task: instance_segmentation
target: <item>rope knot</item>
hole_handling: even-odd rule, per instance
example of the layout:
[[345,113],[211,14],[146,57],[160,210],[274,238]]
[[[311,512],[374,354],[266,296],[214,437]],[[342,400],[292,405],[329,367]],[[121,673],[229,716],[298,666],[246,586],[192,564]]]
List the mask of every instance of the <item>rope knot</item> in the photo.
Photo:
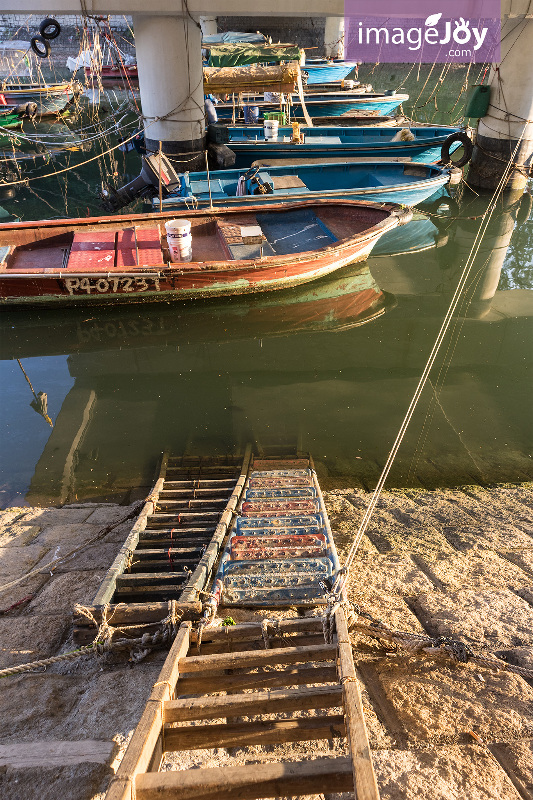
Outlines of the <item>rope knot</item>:
[[434,646],[444,651],[458,663],[467,663],[474,655],[474,653],[468,645],[460,640],[449,638],[451,637],[439,636],[434,641]]

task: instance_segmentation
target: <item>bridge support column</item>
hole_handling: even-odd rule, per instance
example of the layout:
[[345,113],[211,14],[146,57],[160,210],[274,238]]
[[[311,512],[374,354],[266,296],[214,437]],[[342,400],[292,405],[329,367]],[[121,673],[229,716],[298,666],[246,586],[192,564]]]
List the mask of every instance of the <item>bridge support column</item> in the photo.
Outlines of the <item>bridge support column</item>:
[[158,151],[160,141],[163,153],[171,156],[176,168],[191,171],[205,168],[205,130],[203,76],[201,52],[201,25],[189,16],[160,16],[134,15],[134,27],[140,91],[147,150]]
[[326,57],[330,57],[344,59],[344,17],[326,17],[324,40],[325,53]]
[[506,189],[524,189],[530,172],[533,152],[533,94],[531,90],[533,83],[533,19],[524,19],[519,23],[513,18],[502,24],[501,63],[492,67],[489,80],[491,88],[489,108],[486,115],[479,122],[476,144],[469,169],[468,182],[472,187],[490,190],[495,190],[520,138],[521,143],[513,159],[517,167],[512,170],[506,183]]

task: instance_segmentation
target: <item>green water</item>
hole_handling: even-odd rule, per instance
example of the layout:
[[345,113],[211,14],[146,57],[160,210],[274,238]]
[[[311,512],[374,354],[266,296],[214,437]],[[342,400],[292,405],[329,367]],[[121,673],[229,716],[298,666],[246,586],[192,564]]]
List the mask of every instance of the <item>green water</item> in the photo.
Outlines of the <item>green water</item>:
[[[126,308],[4,312],[1,316],[1,505],[95,499],[127,499],[130,487],[151,485],[160,452],[206,454],[241,450],[249,440],[264,448],[282,443],[312,452],[324,486],[374,486],[421,375],[488,203],[460,187],[451,210],[459,219],[432,217],[437,226],[419,221],[379,245],[381,254],[318,283],[284,292],[218,301],[131,305]],[[458,309],[392,469],[387,486],[434,486],[532,480],[531,370],[533,331],[533,222],[515,223],[517,206],[499,204],[474,264],[466,297]],[[119,154],[113,164],[109,156],[58,176],[34,181],[1,204],[8,212],[27,219],[98,212],[97,187],[110,169],[116,171],[119,185],[139,172],[139,156]],[[433,73],[418,106],[419,120],[449,123],[465,74],[455,69],[441,86]],[[84,161],[117,141],[110,132],[97,145],[57,155],[46,164],[31,160],[19,167],[24,175],[35,176]],[[378,89],[405,86],[415,100],[428,74],[384,65],[366,77]],[[30,405],[33,394],[16,359],[21,361],[35,392],[46,392],[53,430]],[[79,117],[67,122],[71,131],[79,129]],[[84,110],[81,118],[86,125],[91,112]],[[439,88],[435,110],[432,88]]]

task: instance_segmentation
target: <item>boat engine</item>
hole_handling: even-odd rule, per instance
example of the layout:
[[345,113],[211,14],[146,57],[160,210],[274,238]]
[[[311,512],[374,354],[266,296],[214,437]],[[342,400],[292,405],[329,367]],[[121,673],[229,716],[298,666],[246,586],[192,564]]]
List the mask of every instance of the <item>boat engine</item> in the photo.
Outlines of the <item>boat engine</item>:
[[141,173],[134,180],[117,190],[103,182],[100,194],[101,204],[106,211],[116,211],[126,206],[135,200],[142,197],[155,197],[159,191],[159,185],[161,181],[162,196],[167,197],[170,193],[174,193],[180,189],[181,183],[179,176],[169,160],[164,154],[155,153],[143,157]]

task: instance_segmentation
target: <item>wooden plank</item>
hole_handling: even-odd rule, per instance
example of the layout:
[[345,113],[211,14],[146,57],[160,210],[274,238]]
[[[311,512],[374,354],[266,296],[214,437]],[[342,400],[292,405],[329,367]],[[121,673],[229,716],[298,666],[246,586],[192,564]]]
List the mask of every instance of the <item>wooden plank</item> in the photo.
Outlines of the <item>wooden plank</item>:
[[28,742],[0,745],[0,768],[5,767],[16,769],[22,769],[34,767],[70,766],[88,762],[104,764],[110,763],[117,746],[113,741],[90,740],[86,739],[76,741],[56,740]]
[[327,667],[297,667],[283,671],[275,670],[260,670],[254,673],[227,675],[221,672],[211,676],[195,675],[191,677],[181,677],[177,689],[180,695],[197,694],[224,691],[243,691],[248,689],[273,688],[277,687],[338,682],[337,671],[335,666]]
[[279,664],[287,664],[310,661],[312,662],[334,660],[337,654],[337,649],[335,645],[322,644],[308,647],[297,647],[275,648],[262,651],[242,651],[237,653],[219,654],[208,656],[196,656],[183,658],[179,668],[185,673],[199,672],[217,669],[230,669]]
[[351,758],[326,758],[295,762],[252,764],[235,767],[221,767],[206,769],[196,769],[150,773],[138,776],[135,783],[136,800],[152,800],[163,797],[168,800],[250,800],[257,798],[290,797],[321,793],[340,793],[353,788]]
[[[245,623],[233,626],[209,627],[204,628],[202,642],[254,639],[262,637],[262,625],[258,623]],[[267,629],[272,636],[279,631],[280,633],[313,632],[322,631],[322,616],[293,619],[270,620]],[[191,641],[195,643],[197,636],[196,629],[191,634]]]
[[[244,650],[264,650],[264,641],[261,637],[256,639],[248,639],[244,641],[238,640],[207,642],[202,641],[201,648],[201,655],[210,655],[219,653],[236,652]],[[297,635],[292,635],[284,640],[282,636],[277,637],[271,636],[270,641],[270,648],[277,648],[283,646],[284,641],[288,645],[295,647],[323,644],[324,640],[323,635],[318,633],[313,635],[309,634]]]
[[276,744],[290,742],[338,738],[346,736],[344,716],[332,716],[328,715],[277,721],[265,720],[254,722],[196,726],[179,728],[164,727],[164,751],[180,751],[221,747],[225,748]]
[[345,614],[343,608],[339,607],[335,614],[339,653],[339,675],[344,688],[346,725],[350,756],[352,760],[356,800],[379,800],[379,791],[373,765],[357,676],[353,660],[352,649]]
[[[108,605],[107,610],[107,620],[114,626],[118,626],[133,623],[142,623],[159,622],[169,614],[169,602],[155,602],[153,603],[126,604]],[[202,605],[199,601],[188,603],[177,601],[176,606],[178,612],[200,616],[202,612]],[[103,607],[90,606],[89,610],[99,624],[102,620]],[[76,624],[91,624],[86,617],[79,615],[74,615]]]
[[179,585],[188,578],[189,572],[181,571],[176,570],[174,573],[163,572],[137,573],[130,573],[121,575],[117,577],[117,588],[137,589],[138,586],[146,586],[158,588],[159,584],[163,582],[170,585]]
[[314,687],[257,692],[245,694],[236,694],[223,697],[214,697],[190,698],[170,701],[164,704],[164,722],[167,723],[219,718],[229,716],[252,716],[262,714],[270,714],[280,709],[285,713],[299,710],[335,708],[342,705],[343,695],[342,686]]
[[163,703],[174,697],[174,688],[179,674],[177,665],[180,658],[189,649],[190,622],[181,623],[178,633],[168,654],[158,679],[154,686],[146,707],[127,748],[121,763],[106,795],[106,800],[133,800],[133,780],[137,774],[148,771],[163,733]]

